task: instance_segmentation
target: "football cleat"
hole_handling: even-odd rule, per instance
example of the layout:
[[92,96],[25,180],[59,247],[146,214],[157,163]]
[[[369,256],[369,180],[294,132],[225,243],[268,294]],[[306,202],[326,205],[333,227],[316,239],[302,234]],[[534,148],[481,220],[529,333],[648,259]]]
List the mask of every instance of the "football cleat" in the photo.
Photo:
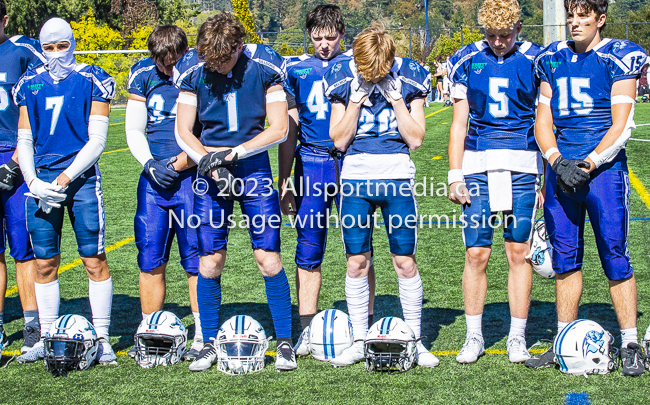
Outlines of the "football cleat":
[[439,361],[437,357],[432,353],[426,349],[421,341],[416,344],[416,361],[417,365],[422,367],[433,368],[439,365]]
[[105,338],[99,338],[99,344],[97,358],[98,362],[102,365],[117,365],[117,358],[108,340],[108,337]]
[[[580,319],[570,323],[562,329],[555,338],[553,348],[561,372],[573,375],[606,374],[618,367],[617,361],[618,355],[613,345],[614,340],[613,336],[594,321]],[[627,361],[631,367],[636,367],[632,364],[637,360],[631,359]],[[640,360],[636,366],[643,371],[643,364]],[[635,350],[630,350],[630,354],[634,354]]]
[[210,342],[205,342],[203,347],[194,361],[190,364],[189,369],[191,371],[204,371],[210,368],[217,360],[217,352],[214,345],[214,341],[208,341]]
[[299,357],[306,356],[310,354],[309,336],[309,331],[310,329],[308,325],[302,332],[299,337],[297,342],[293,349],[294,349],[295,355]]
[[43,340],[40,340],[34,344],[34,346],[25,353],[17,357],[17,362],[22,364],[25,363],[31,363],[40,360],[44,359],[44,349]]
[[648,340],[644,339],[642,342],[643,347],[645,352],[646,364],[646,369],[650,370],[650,340]]
[[25,353],[35,345],[40,339],[40,329],[29,326],[23,329],[23,344],[21,348],[21,354]]
[[484,345],[484,341],[482,335],[473,332],[467,334],[465,342],[460,352],[456,357],[457,362],[463,364],[467,364],[476,362],[480,356],[482,356],[485,352]]
[[204,345],[203,339],[199,339],[195,338],[188,351],[184,353],[183,360],[187,361],[191,361],[195,360],[198,356]]
[[508,356],[511,363],[522,363],[532,358],[527,350],[525,337],[521,336],[515,336],[508,339],[506,347]]
[[276,355],[275,368],[277,372],[284,371],[288,371],[295,370],[297,366],[294,349],[292,348],[290,344],[286,342],[282,342],[278,346],[276,350]]
[[133,348],[127,351],[127,353],[128,357],[133,358],[137,357],[136,356],[137,350],[134,346]]
[[629,343],[627,346],[620,349],[620,358],[622,366],[622,376],[639,376],[644,374],[645,370],[645,357],[642,347],[636,343]]
[[543,353],[538,356],[529,359],[524,362],[525,366],[531,368],[535,369],[542,368],[551,367],[555,366],[557,362],[555,353],[553,347],[551,347]]
[[354,342],[354,344],[342,352],[339,356],[332,359],[330,361],[333,365],[338,366],[346,366],[351,365],[365,359],[364,348],[364,341],[360,340]]
[[5,331],[3,327],[0,326],[0,353],[8,344],[8,338]]

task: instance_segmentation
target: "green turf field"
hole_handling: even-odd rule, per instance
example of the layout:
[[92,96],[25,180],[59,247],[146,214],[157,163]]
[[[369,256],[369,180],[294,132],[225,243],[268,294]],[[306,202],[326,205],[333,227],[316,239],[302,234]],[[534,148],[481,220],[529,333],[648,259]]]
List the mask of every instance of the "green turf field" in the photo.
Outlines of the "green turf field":
[[[133,233],[136,187],[141,168],[127,149],[123,126],[124,110],[112,112],[107,151],[100,160],[106,210],[108,261],[114,282],[111,342],[118,353],[118,366],[97,366],[88,371],[72,373],[68,378],[53,379],[41,363],[21,366],[14,361],[0,371],[0,403],[133,404],[177,403],[182,404],[343,403],[347,404],[370,403],[409,404],[423,403],[564,404],[569,393],[587,393],[594,404],[637,404],[646,402],[650,391],[650,375],[638,378],[623,378],[619,372],[603,376],[577,377],[565,375],[554,369],[534,370],[510,364],[504,350],[510,323],[507,299],[507,266],[502,239],[497,231],[489,272],[489,287],[484,317],[484,335],[488,354],[472,365],[457,365],[455,355],[464,342],[465,330],[461,284],[464,254],[460,228],[433,225],[420,230],[417,259],[425,290],[422,328],[425,344],[440,357],[441,365],[434,369],[416,368],[402,375],[369,375],[361,364],[342,369],[308,358],[300,358],[297,371],[279,374],[274,370],[271,356],[264,371],[247,376],[228,376],[213,369],[202,373],[190,373],[186,363],[166,368],[143,370],[124,354],[133,344],[133,335],[141,318],[138,294],[138,271]],[[231,234],[223,284],[222,321],[236,314],[249,314],[262,323],[268,336],[274,335],[262,279],[253,258],[246,229],[234,229]],[[650,196],[644,187],[650,187],[649,143],[631,140],[628,144],[629,165],[638,180],[631,194],[630,251],[638,282],[640,338],[650,322],[650,288],[648,254],[644,247],[650,235]],[[443,109],[440,103],[427,109],[427,134],[423,146],[411,155],[418,169],[416,183],[426,176],[428,183],[446,183],[448,164],[446,153],[452,109]],[[620,334],[590,228],[586,229],[585,288],[579,316],[596,320],[618,338]],[[61,314],[76,313],[91,318],[87,295],[87,277],[83,267],[72,262],[79,258],[71,229],[66,223],[62,249],[61,299]],[[401,316],[396,275],[392,268],[384,227],[374,235],[377,287],[374,320],[390,315]],[[324,265],[320,309],[335,308],[346,311],[344,288],[346,266],[339,229],[331,229]],[[529,347],[539,340],[552,339],[556,326],[553,282],[535,275],[527,333]],[[176,313],[193,330],[186,280],[174,249],[167,272],[167,309]],[[11,345],[4,351],[3,364],[9,359],[7,354],[21,347],[23,321],[19,298],[15,292],[6,300],[4,318]],[[294,287],[296,232],[289,225],[282,229],[283,260],[291,283],[294,307],[294,339],[300,334]],[[418,198],[420,215],[460,215],[459,208],[440,195]],[[637,104],[636,124],[650,123],[650,105]],[[633,138],[650,138],[650,125],[634,130]],[[15,283],[13,264],[8,258],[10,294]],[[277,168],[277,147],[271,153],[272,165]],[[573,395],[583,402],[586,396]],[[445,191],[439,184],[433,190]]]

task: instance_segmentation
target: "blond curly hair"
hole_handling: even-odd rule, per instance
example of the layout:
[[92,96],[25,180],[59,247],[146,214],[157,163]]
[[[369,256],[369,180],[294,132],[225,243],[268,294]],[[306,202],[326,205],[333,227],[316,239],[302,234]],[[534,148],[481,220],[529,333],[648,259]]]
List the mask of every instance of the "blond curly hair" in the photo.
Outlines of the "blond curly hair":
[[504,29],[513,28],[520,20],[521,9],[517,0],[485,0],[481,6],[478,13],[478,23],[486,29]]

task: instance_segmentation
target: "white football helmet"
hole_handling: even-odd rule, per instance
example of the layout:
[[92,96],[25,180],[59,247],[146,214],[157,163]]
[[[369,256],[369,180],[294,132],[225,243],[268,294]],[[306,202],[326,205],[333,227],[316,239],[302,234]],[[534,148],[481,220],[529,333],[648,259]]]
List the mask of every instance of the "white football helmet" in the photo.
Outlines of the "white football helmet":
[[215,342],[215,346],[217,353],[217,369],[228,374],[244,374],[256,372],[262,370],[265,365],[265,354],[268,347],[268,341],[264,329],[256,320],[249,316],[240,315],[232,317],[225,322],[218,331]]
[[417,340],[413,331],[402,319],[394,317],[386,317],[381,319],[370,327],[364,345],[364,351],[366,362],[366,370],[370,372],[375,371],[390,371],[394,369],[400,372],[405,372],[412,368],[415,363],[416,348]]
[[530,259],[533,269],[542,277],[550,279],[556,276],[552,266],[552,259],[553,249],[548,239],[544,220],[539,220],[535,222],[532,235],[530,253],[526,257],[526,259]]
[[340,355],[342,351],[350,347],[354,342],[351,323],[347,314],[339,310],[333,309],[328,309],[317,314],[312,320],[309,327],[309,349],[313,358],[323,361],[328,361]]
[[63,376],[65,377],[70,371],[87,369],[96,359],[99,345],[97,334],[93,326],[85,317],[78,315],[65,315],[60,317],[54,322],[45,336],[44,343],[44,358],[47,371],[51,372],[54,377]]
[[569,323],[556,337],[553,346],[561,372],[574,375],[605,374],[618,368],[616,360],[618,356],[617,349],[612,346],[614,339],[611,334],[594,321],[581,319]]
[[156,311],[145,318],[140,324],[134,337],[136,353],[135,359],[137,364],[144,368],[150,368],[160,365],[164,366],[176,364],[180,362],[186,350],[187,336],[187,329],[179,318],[173,313],[166,311]]

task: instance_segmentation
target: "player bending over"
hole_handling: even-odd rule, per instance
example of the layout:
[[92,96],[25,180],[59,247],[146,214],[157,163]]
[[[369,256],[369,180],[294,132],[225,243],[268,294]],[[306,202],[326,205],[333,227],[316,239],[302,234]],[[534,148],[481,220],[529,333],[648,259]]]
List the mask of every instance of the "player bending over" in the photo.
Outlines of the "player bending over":
[[[633,117],[637,79],[647,57],[643,49],[630,41],[602,38],[600,33],[606,23],[608,0],[576,0],[564,2],[573,41],[557,41],[541,52],[534,62],[541,82],[535,129],[537,141],[548,162],[544,211],[547,230],[553,250],[553,269],[556,273],[556,304],[559,335],[566,325],[578,318],[579,302],[583,291],[582,272],[584,241],[585,213],[589,216],[602,266],[609,281],[609,288],[622,336],[621,358],[623,375],[641,375],[644,371],[641,348],[638,344],[636,323],[637,313],[637,289],[628,251],[629,207],[629,184],[625,144],[634,126]],[[546,367],[554,364],[555,356],[552,348],[539,357],[525,362],[530,367]]]
[[[94,328],[102,341],[99,361],[104,364],[115,362],[116,357],[109,343],[109,332],[113,287],[105,256],[105,222],[101,178],[97,162],[105,147],[108,128],[109,104],[115,94],[115,80],[96,65],[77,64],[74,57],[75,41],[70,24],[59,18],[52,18],[45,23],[40,33],[40,42],[47,62],[46,66],[27,71],[13,89],[14,100],[20,108],[17,151],[20,167],[31,194],[26,203],[26,218],[36,260],[35,290],[42,338],[59,315],[60,292],[57,271],[60,264],[60,249],[64,210],[68,212],[76,238],[79,253],[89,278],[88,292]],[[17,359],[22,362],[29,362],[44,358],[43,340]]]
[[[346,297],[355,343],[331,362],[337,365],[349,365],[364,359],[364,342],[368,329],[369,282],[368,277],[371,255],[371,237],[375,207],[380,207],[385,220],[393,264],[399,280],[399,289],[404,319],[420,339],[423,287],[415,259],[418,223],[416,202],[411,187],[415,174],[415,167],[409,156],[409,150],[416,150],[422,143],[425,133],[424,99],[430,89],[431,77],[417,62],[404,58],[395,58],[395,40],[382,28],[374,26],[361,32],[353,42],[354,59],[335,63],[324,77],[326,96],[332,104],[330,135],[336,148],[347,154],[341,172],[341,219],[343,237],[347,258]],[[417,363],[425,367],[436,367],[440,361],[419,341],[417,345]]]
[[[285,140],[288,128],[287,101],[282,86],[284,78],[284,59],[268,46],[242,43],[245,33],[243,26],[229,13],[220,13],[209,19],[201,26],[198,33],[196,51],[187,54],[178,64],[180,93],[178,100],[177,141],[190,158],[198,163],[199,181],[194,203],[194,213],[201,218],[198,230],[200,261],[197,295],[205,345],[190,368],[193,372],[207,370],[216,360],[214,341],[218,330],[221,299],[221,277],[226,257],[227,240],[234,200],[238,200],[242,212],[249,220],[249,232],[256,262],[264,278],[268,303],[273,320],[277,342],[277,354],[275,366],[277,370],[291,370],[297,368],[291,335],[291,302],[290,289],[280,256],[280,237],[281,215],[278,193],[272,186],[273,180],[267,149]],[[203,130],[200,141],[192,132],[197,112]],[[268,128],[264,129],[265,118],[268,118]]]
[[534,59],[540,48],[528,42],[515,43],[521,28],[519,3],[515,0],[486,0],[478,11],[479,22],[485,29],[486,40],[463,47],[450,58],[450,76],[454,106],[449,145],[449,199],[462,207],[466,225],[463,229],[463,240],[466,247],[466,257],[463,275],[463,294],[467,327],[466,341],[456,359],[460,363],[474,363],[484,352],[484,341],[482,331],[482,317],[488,284],[486,271],[491,252],[496,214],[503,211],[505,249],[509,267],[508,288],[511,319],[507,347],[509,360],[515,364],[530,359],[526,346],[525,331],[530,301],[532,282],[531,263],[526,258],[530,249],[529,241],[538,205],[537,192],[543,168],[543,162],[534,138],[535,104],[538,91],[538,82],[534,72]]

